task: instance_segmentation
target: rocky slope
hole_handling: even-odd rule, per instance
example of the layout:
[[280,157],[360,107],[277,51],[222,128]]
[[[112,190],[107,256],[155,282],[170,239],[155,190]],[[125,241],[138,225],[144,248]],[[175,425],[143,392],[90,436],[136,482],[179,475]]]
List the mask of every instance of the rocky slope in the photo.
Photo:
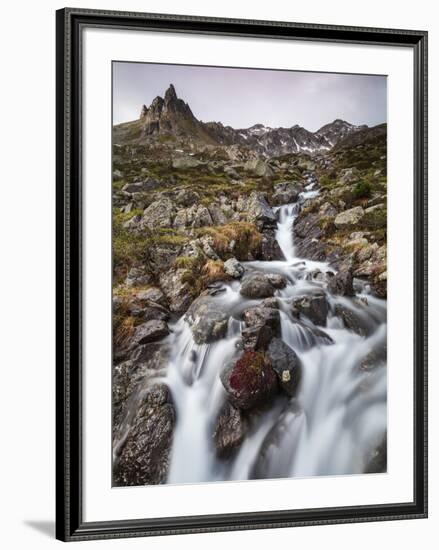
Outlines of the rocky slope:
[[[242,262],[284,260],[284,255],[275,237],[278,220],[275,207],[297,201],[303,190],[317,191],[319,195],[302,201],[292,229],[298,257],[327,262],[339,275],[324,282],[331,294],[353,296],[353,279],[370,286],[373,294],[386,297],[386,124],[367,129],[336,120],[313,133],[299,127],[270,129],[258,124],[245,130],[199,121],[171,85],[163,97],[142,108],[139,120],[113,127],[113,247],[114,269],[113,311],[114,351],[113,395],[113,426],[115,457],[114,482],[117,486],[166,482],[176,415],[173,397],[161,378],[165,374],[170,352],[166,344],[171,324],[184,315],[197,345],[212,342],[225,337],[229,318],[213,299],[221,290],[221,283],[242,280],[240,293],[247,299],[259,300],[259,306],[242,311],[242,356],[224,369],[220,377],[229,398],[211,434],[220,456],[229,456],[242,442],[251,422],[249,411],[268,405],[279,392],[294,399],[303,369],[299,357],[280,338],[279,312],[275,297],[287,281],[277,274],[248,273]],[[316,342],[330,344],[331,338],[317,326],[325,326],[329,310],[326,299],[316,297],[297,300],[293,306],[298,323],[303,315],[316,325],[308,336]],[[369,334],[355,315],[340,306],[338,314],[344,325],[358,334]],[[322,272],[315,277],[329,277]]]

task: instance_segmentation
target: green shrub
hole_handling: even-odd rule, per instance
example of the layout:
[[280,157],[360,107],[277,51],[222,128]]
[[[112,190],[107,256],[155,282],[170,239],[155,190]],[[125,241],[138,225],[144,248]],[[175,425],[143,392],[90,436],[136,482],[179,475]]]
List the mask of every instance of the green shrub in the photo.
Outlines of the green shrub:
[[327,175],[324,175],[319,178],[319,182],[321,187],[329,189],[333,187],[336,181]]
[[355,199],[369,198],[371,196],[372,192],[372,188],[370,183],[365,181],[361,181],[357,183],[354,185],[352,192]]

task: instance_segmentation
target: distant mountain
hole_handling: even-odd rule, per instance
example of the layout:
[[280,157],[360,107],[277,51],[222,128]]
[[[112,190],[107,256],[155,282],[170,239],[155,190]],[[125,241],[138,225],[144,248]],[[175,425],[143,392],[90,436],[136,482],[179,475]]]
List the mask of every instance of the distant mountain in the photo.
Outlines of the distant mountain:
[[356,126],[339,119],[325,125],[315,132],[311,132],[302,127],[295,125],[289,128],[275,128],[267,127],[262,124],[256,124],[246,129],[235,129],[229,126],[225,126],[220,122],[202,122],[195,117],[189,105],[177,96],[175,87],[171,84],[165,93],[163,98],[158,96],[153,100],[150,106],[142,105],[139,120],[117,125],[114,132],[115,142],[136,141],[140,143],[145,140],[149,141],[161,135],[162,139],[170,136],[174,139],[180,139],[185,143],[189,142],[195,145],[208,145],[225,146],[238,145],[247,147],[264,156],[269,157],[298,152],[314,153],[329,151],[348,136],[367,129],[366,125]]

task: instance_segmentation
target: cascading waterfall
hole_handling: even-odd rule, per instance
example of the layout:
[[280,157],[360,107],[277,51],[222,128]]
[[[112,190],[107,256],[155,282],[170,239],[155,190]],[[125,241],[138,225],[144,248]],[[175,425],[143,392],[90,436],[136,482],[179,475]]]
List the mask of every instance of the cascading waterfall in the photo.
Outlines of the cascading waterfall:
[[[225,363],[234,357],[241,330],[240,311],[257,303],[241,296],[239,281],[224,285],[224,291],[215,297],[230,313],[227,336],[211,344],[196,345],[188,324],[183,318],[173,325],[169,341],[172,355],[165,381],[172,391],[177,417],[167,483],[190,483],[211,481],[363,473],[366,458],[386,430],[386,368],[363,372],[356,368],[363,357],[386,341],[386,303],[360,289],[355,300],[333,296],[326,291],[324,282],[308,277],[317,269],[323,272],[334,271],[325,263],[310,261],[295,257],[292,224],[302,201],[319,193],[310,189],[301,194],[298,202],[277,207],[278,222],[276,238],[285,257],[285,261],[245,262],[245,268],[282,274],[289,283],[284,289],[277,291],[280,311],[282,339],[300,356],[303,367],[302,381],[297,396],[289,402],[286,396],[278,396],[269,409],[257,416],[239,450],[229,459],[217,459],[212,436],[215,421],[226,397],[219,375]],[[331,308],[324,334],[307,319],[302,323],[293,322],[290,303],[292,298],[317,291],[326,293]],[[357,313],[370,326],[369,337],[363,337],[345,328],[333,311],[337,302]],[[323,340],[328,336],[333,340],[332,346]]]

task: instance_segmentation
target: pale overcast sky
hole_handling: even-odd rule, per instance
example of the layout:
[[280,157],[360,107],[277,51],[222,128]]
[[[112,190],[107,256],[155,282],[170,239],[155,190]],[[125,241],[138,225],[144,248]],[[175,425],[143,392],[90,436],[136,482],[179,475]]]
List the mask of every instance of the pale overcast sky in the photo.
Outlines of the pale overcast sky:
[[157,95],[163,96],[170,83],[174,84],[178,96],[188,103],[197,118],[204,121],[218,121],[236,128],[244,128],[260,123],[273,127],[289,127],[298,124],[313,132],[323,125],[339,117],[353,124],[367,124],[371,126],[387,121],[387,84],[385,76],[379,76],[226,68],[140,63],[113,62],[113,123],[117,124],[138,118],[142,104],[149,105]]

